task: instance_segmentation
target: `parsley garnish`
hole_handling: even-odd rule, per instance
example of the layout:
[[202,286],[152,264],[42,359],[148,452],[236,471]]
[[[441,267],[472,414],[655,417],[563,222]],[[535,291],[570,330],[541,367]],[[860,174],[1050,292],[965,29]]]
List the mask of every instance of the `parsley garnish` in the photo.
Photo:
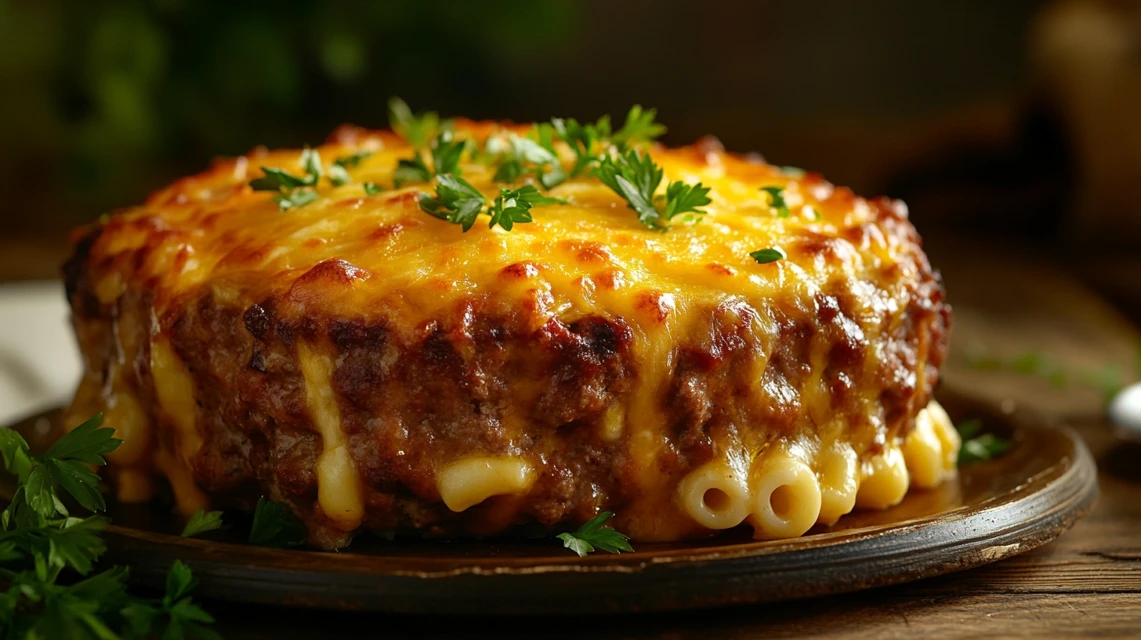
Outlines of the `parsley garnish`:
[[204,533],[222,528],[222,511],[206,511],[199,509],[190,518],[181,534],[182,537],[193,537]]
[[[663,223],[682,213],[705,214],[703,210],[696,208],[712,202],[707,196],[709,189],[700,183],[693,185],[672,181],[667,187],[665,198],[655,199],[654,194],[663,179],[663,171],[648,154],[641,154],[635,150],[629,150],[623,155],[603,157],[593,172],[596,177],[627,201],[629,208],[633,210],[642,224],[650,229],[663,230],[667,225]],[[693,219],[692,215],[686,218]]]
[[[493,153],[498,152],[503,159],[493,178],[496,182],[513,183],[525,174],[534,174],[536,178],[545,188],[550,189],[564,182],[567,177],[554,150],[550,127],[541,125],[534,128],[534,134],[538,140],[511,134],[507,136],[507,148],[499,151],[493,143],[496,137],[488,141]],[[543,170],[549,166],[550,170]]]
[[328,173],[330,181],[336,186],[341,186],[352,181],[347,169],[357,167],[362,160],[372,155],[372,151],[360,151],[350,155],[337,158],[330,167]]
[[283,548],[304,545],[307,537],[305,525],[282,503],[268,500],[263,496],[258,500],[249,537],[249,542],[254,545]]
[[610,135],[611,140],[620,150],[624,150],[633,145],[650,141],[664,134],[667,130],[665,126],[655,121],[656,109],[643,110],[640,105],[635,105],[629,110],[622,128]]
[[189,568],[177,559],[168,574],[165,595],[161,600],[136,600],[122,610],[122,615],[136,638],[149,638],[155,633],[156,623],[165,623],[159,625],[157,629],[164,630],[161,638],[179,638],[220,639],[220,635],[204,625],[214,623],[214,618],[193,602],[189,594],[198,585]]
[[437,177],[436,195],[434,197],[425,193],[421,193],[419,201],[421,209],[429,214],[455,224],[460,224],[465,233],[473,226],[478,215],[486,203],[486,199],[480,191],[458,176],[444,174]]
[[749,254],[758,264],[765,264],[777,261],[787,257],[784,251],[776,247],[772,247],[750,252]]
[[0,429],[0,452],[5,468],[17,478],[18,486],[9,505],[0,516],[0,578],[8,589],[0,594],[0,636],[14,638],[116,638],[121,637],[214,638],[218,635],[204,625],[214,621],[187,596],[194,585],[189,568],[177,561],[168,576],[168,592],[161,604],[131,597],[126,591],[127,568],[115,567],[75,582],[75,575],[87,576],[106,548],[99,535],[109,522],[102,516],[73,517],[63,500],[69,496],[83,508],[97,512],[105,507],[97,476],[87,465],[105,465],[104,456],[122,444],[112,429],[102,427],[102,415],[97,415],[58,439],[42,456],[32,456],[27,442],[15,431]]
[[784,197],[785,187],[768,186],[759,189],[769,195],[770,206],[775,210],[778,216],[784,218],[789,217],[790,211]]
[[[436,217],[461,226],[464,232],[469,231],[488,202],[480,191],[458,176],[444,174],[437,177],[436,195],[421,193],[420,206],[422,210]],[[564,200],[543,196],[533,185],[524,185],[518,189],[510,190],[501,188],[500,193],[488,207],[486,213],[491,217],[489,228],[499,226],[509,232],[514,224],[533,222],[530,211],[533,207],[555,204],[565,204]]]
[[250,186],[256,191],[275,191],[279,193],[273,199],[282,211],[300,207],[317,200],[319,196],[314,189],[322,175],[321,161],[318,152],[307,147],[302,151],[301,163],[305,176],[298,176],[277,167],[262,167],[264,175],[249,182]]
[[972,419],[964,422],[956,426],[962,440],[962,446],[959,453],[958,464],[962,465],[982,461],[990,460],[1001,455],[1010,449],[1011,444],[1008,439],[998,437],[992,433],[978,434],[983,425],[980,420]]
[[566,200],[544,196],[533,186],[526,185],[514,190],[500,189],[500,194],[489,207],[487,212],[490,216],[489,229],[497,225],[510,232],[514,223],[528,223],[533,221],[530,211],[531,207],[566,203]]
[[374,196],[379,194],[379,193],[383,192],[383,188],[376,184],[372,182],[365,182],[361,184],[366,195],[370,196]]
[[459,175],[460,171],[459,164],[462,154],[467,145],[465,141],[457,140],[451,131],[441,131],[431,146],[430,153],[432,161],[431,169],[426,165],[422,152],[417,150],[413,159],[402,159],[398,161],[398,165],[393,174],[394,184],[398,188],[409,182],[429,182],[434,175],[451,174]]
[[632,552],[633,550],[629,543],[629,537],[610,527],[602,526],[615,515],[611,512],[602,512],[572,533],[563,533],[556,536],[563,541],[564,547],[573,551],[578,555],[582,557],[598,549],[616,554],[623,551]]
[[[441,124],[438,114],[434,112],[426,112],[422,114],[414,114],[406,103],[398,97],[394,97],[389,100],[389,121],[391,129],[403,138],[414,148],[422,148],[441,128]],[[443,128],[447,128],[446,121]]]
[[593,124],[581,124],[574,119],[552,119],[550,125],[558,136],[569,146],[576,157],[575,163],[570,173],[571,177],[575,177],[600,160],[595,147],[610,136],[610,117],[604,116]]

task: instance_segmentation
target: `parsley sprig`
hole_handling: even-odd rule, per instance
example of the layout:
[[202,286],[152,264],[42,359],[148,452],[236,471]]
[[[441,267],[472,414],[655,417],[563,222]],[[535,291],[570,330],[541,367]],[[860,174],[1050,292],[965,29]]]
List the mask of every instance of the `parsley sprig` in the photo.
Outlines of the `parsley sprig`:
[[513,183],[524,175],[533,175],[544,188],[550,189],[566,181],[567,175],[561,165],[553,144],[553,131],[549,125],[537,125],[533,130],[534,138],[508,134],[505,141],[496,137],[490,138],[488,142],[489,152],[500,157],[501,162],[493,178],[494,182]]
[[544,196],[532,185],[525,185],[517,189],[500,189],[499,195],[488,205],[486,197],[476,188],[458,176],[446,174],[438,176],[435,196],[425,193],[420,195],[420,206],[422,210],[436,217],[461,226],[464,232],[471,229],[482,212],[490,216],[489,229],[498,226],[509,232],[516,223],[528,223],[533,221],[530,211],[533,207],[557,204],[565,204],[565,200]]
[[413,113],[405,101],[397,97],[392,97],[388,103],[390,126],[395,133],[403,138],[414,148],[420,148],[424,146],[443,129],[450,129],[452,124],[448,121],[441,122],[437,112]]
[[790,216],[790,211],[785,198],[785,188],[777,186],[768,186],[760,188],[760,191],[765,192],[768,196],[770,205],[779,217],[786,218]]
[[181,534],[182,537],[194,537],[207,532],[219,529],[223,526],[222,517],[223,513],[220,511],[211,511],[207,512],[202,509],[198,509],[190,518]]
[[748,253],[758,264],[765,264],[774,262],[783,259],[787,257],[784,251],[778,247],[770,247]]
[[441,131],[431,145],[429,151],[432,163],[430,168],[426,163],[423,150],[417,149],[413,158],[409,159],[400,159],[393,175],[394,185],[399,188],[410,182],[429,182],[434,175],[452,174],[459,175],[460,171],[459,162],[467,145],[465,141],[457,140],[453,132],[449,131]]
[[159,603],[132,597],[126,592],[127,568],[115,567],[89,576],[106,547],[99,535],[109,523],[105,517],[93,515],[81,519],[71,513],[77,506],[91,512],[105,509],[97,475],[87,465],[105,465],[105,457],[121,444],[113,429],[102,427],[102,415],[97,415],[59,438],[43,455],[33,456],[25,439],[13,430],[0,430],[0,456],[7,471],[16,477],[18,485],[11,501],[0,516],[0,578],[8,589],[0,594],[0,638],[218,638],[208,626],[214,620],[190,600],[189,593],[194,584],[189,568],[177,561],[169,573],[167,596]]
[[261,546],[284,548],[303,545],[307,538],[305,526],[289,509],[285,504],[269,500],[264,497],[259,497],[254,516],[249,538],[249,543]]
[[979,433],[982,429],[982,422],[977,419],[970,419],[963,422],[956,426],[962,440],[962,445],[959,453],[958,464],[962,465],[977,462],[990,460],[1001,455],[1010,449],[1011,443],[1008,439],[999,437],[992,433]]
[[679,215],[686,214],[684,220],[695,220],[706,213],[700,207],[710,204],[712,200],[708,196],[710,189],[700,183],[692,185],[681,182],[669,182],[664,198],[655,198],[655,193],[663,179],[664,171],[647,155],[632,149],[620,155],[604,156],[593,171],[597,178],[627,201],[628,206],[636,213],[639,221],[647,228],[661,230],[668,227],[667,223]]
[[575,552],[578,556],[582,557],[598,549],[615,554],[634,551],[629,543],[629,537],[617,531],[611,527],[602,526],[615,515],[611,512],[602,512],[583,525],[573,533],[563,533],[556,536],[563,541],[564,547]]
[[249,182],[250,186],[256,191],[273,191],[278,193],[273,199],[282,211],[298,208],[316,201],[319,197],[315,188],[323,173],[320,156],[316,150],[306,147],[302,152],[300,162],[305,175],[299,176],[277,167],[261,167],[264,175]]
[[214,618],[192,601],[190,593],[198,583],[184,563],[176,560],[168,574],[165,593],[161,600],[134,600],[121,611],[134,637],[148,638],[153,636],[156,628],[164,630],[161,638],[183,638],[220,639],[221,636],[205,625],[214,623]]

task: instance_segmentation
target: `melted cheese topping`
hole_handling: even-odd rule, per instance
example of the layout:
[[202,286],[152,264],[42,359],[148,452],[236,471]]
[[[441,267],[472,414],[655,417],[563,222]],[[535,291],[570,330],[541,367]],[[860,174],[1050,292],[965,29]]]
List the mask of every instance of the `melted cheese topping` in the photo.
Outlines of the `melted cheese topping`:
[[[183,366],[164,341],[165,324],[183,297],[206,288],[219,300],[244,308],[276,295],[285,301],[275,311],[286,318],[314,311],[368,321],[383,316],[391,328],[411,334],[465,296],[493,291],[492,304],[527,309],[534,330],[556,317],[564,323],[590,315],[623,319],[632,328],[639,372],[631,404],[611,406],[600,423],[604,440],[628,437],[629,454],[639,470],[635,479],[647,499],[637,506],[642,538],[668,538],[694,525],[677,522],[660,460],[667,443],[658,399],[665,393],[680,337],[708,335],[708,310],[743,302],[761,310],[772,300],[811,315],[813,299],[831,284],[841,283],[856,294],[848,333],[862,339],[862,327],[897,324],[910,296],[903,283],[884,287],[879,274],[895,272],[897,284],[916,279],[916,244],[906,233],[884,233],[881,221],[907,217],[901,203],[870,203],[813,175],[798,180],[774,167],[727,154],[710,145],[671,150],[653,146],[649,151],[669,180],[699,181],[712,188],[706,217],[696,224],[677,223],[665,234],[645,229],[623,200],[592,177],[575,178],[548,193],[567,202],[533,209],[534,223],[516,225],[511,232],[488,228],[486,215],[469,232],[420,211],[418,197],[429,185],[411,185],[367,197],[360,183],[392,184],[392,169],[412,151],[389,133],[350,132],[341,141],[318,148],[324,161],[363,150],[374,152],[351,171],[354,182],[336,188],[322,179],[317,202],[283,213],[266,192],[254,192],[246,183],[261,175],[260,166],[280,167],[301,175],[300,151],[261,151],[219,164],[153,195],[146,204],[112,217],[92,249],[96,296],[111,305],[135,282],[147,282],[159,321],[151,351],[158,404],[178,433],[176,452],[161,455],[156,465],[177,483],[186,482],[174,460],[188,461],[202,444],[194,423],[193,392]],[[319,504],[324,513],[347,532],[360,524],[364,510],[360,476],[352,461],[331,384],[334,362],[319,346],[297,345],[309,411],[323,447],[317,467]],[[150,441],[128,389],[111,386],[109,419],[128,439],[115,461],[128,468],[143,466],[141,449]],[[805,389],[766,388],[769,397],[792,397],[798,392],[816,424],[830,424],[829,392],[820,375],[827,363],[829,342],[818,340],[809,354],[814,375]],[[860,503],[890,504],[895,486],[908,480],[895,444],[888,443],[888,456],[864,462],[863,477],[893,490],[860,492]],[[498,193],[491,166],[463,163],[462,176],[491,199]],[[352,286],[329,286],[306,278],[328,260],[341,260],[340,277],[353,279]],[[822,428],[826,441],[789,444],[807,459],[843,438],[843,424]],[[762,313],[748,316],[766,354],[778,337],[773,319]],[[780,217],[760,187],[781,186],[791,215]],[[843,498],[824,493],[830,521],[851,502],[854,487],[846,487]],[[787,259],[758,265],[748,253],[767,247],[783,248]],[[498,125],[460,122],[458,132],[479,137],[501,131]],[[515,469],[511,491],[528,486],[530,473]],[[767,363],[762,356],[748,364],[759,381]],[[872,372],[879,354],[872,353],[865,365]],[[504,415],[505,425],[521,418]],[[524,381],[517,393],[529,394]]]

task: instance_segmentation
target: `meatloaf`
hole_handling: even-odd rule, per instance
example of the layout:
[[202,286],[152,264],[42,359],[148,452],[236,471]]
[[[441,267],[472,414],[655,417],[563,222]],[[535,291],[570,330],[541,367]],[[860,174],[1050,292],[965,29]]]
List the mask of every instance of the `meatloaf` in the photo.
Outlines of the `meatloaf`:
[[[654,227],[589,166],[575,173],[576,151],[560,137],[545,141],[529,126],[460,120],[434,142],[345,126],[315,150],[256,150],[177,181],[134,206],[77,231],[65,281],[86,369],[70,412],[72,424],[100,410],[125,443],[110,456],[107,479],[121,501],[144,501],[165,494],[186,514],[209,505],[250,509],[260,496],[283,502],[307,525],[311,544],[328,550],[344,547],[360,532],[438,536],[491,536],[526,527],[562,531],[611,510],[615,527],[637,540],[682,540],[749,523],[760,537],[785,537],[830,524],[852,508],[891,506],[911,486],[930,487],[951,475],[957,439],[931,396],[947,349],[950,309],[903,202],[861,198],[819,176],[724,151],[712,137],[684,147],[594,141],[589,151],[614,159],[626,150],[653,161],[665,175],[651,205],[661,211],[673,183],[708,187],[707,203]],[[502,191],[528,186],[545,198],[509,227],[489,225],[486,210],[468,227],[430,211],[443,180],[432,172],[433,151],[453,140],[464,142],[452,172],[492,203]],[[523,139],[544,142],[568,177],[547,190],[540,171],[504,176],[495,152]],[[428,170],[424,180],[401,180],[397,167],[418,162]],[[299,179],[267,190],[263,181],[277,170]]]

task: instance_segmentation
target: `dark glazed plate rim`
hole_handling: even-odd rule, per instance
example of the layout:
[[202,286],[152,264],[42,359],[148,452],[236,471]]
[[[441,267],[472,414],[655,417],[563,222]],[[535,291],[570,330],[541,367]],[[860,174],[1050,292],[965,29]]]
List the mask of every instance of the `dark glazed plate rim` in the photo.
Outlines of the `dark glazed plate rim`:
[[[1049,422],[1023,407],[1007,411],[945,391],[940,398],[959,417],[984,416],[989,427],[1013,438],[1014,448],[1003,458],[960,470],[964,482],[1006,486],[993,495],[927,516],[817,533],[793,540],[760,542],[718,539],[696,544],[649,545],[631,555],[596,554],[580,559],[555,546],[527,541],[470,542],[457,546],[440,541],[440,556],[268,549],[229,542],[184,538],[170,533],[112,524],[107,531],[107,562],[132,566],[132,580],[143,587],[161,587],[167,567],[177,558],[189,563],[198,578],[200,596],[234,601],[384,612],[531,614],[675,610],[821,596],[910,581],[990,563],[1035,548],[1057,537],[1090,510],[1097,494],[1096,466],[1085,444],[1071,428]],[[12,427],[26,433],[49,413],[28,419]],[[1015,468],[1025,477],[1010,477]]]

